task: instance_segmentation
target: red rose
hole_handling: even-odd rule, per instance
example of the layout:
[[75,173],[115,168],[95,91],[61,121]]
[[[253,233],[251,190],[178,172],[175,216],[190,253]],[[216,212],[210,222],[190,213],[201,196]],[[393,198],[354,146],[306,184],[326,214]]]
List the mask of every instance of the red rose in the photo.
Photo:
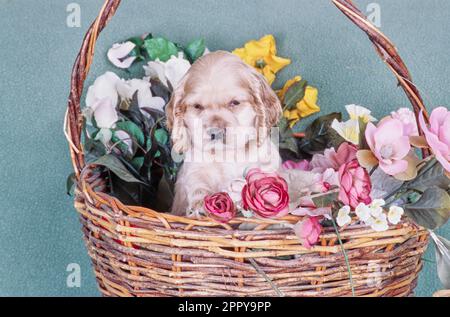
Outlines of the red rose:
[[288,186],[285,180],[275,173],[265,173],[256,168],[249,171],[246,177],[247,184],[244,187],[242,191],[242,200],[244,209],[253,211],[260,216],[266,218],[275,218],[282,217],[288,214],[289,210],[289,205]]
[[211,217],[220,222],[225,223],[229,222],[235,215],[236,213],[235,205],[230,197],[227,193],[222,192],[207,196],[204,199],[204,209],[208,212]]
[[371,200],[370,194],[372,188],[369,174],[365,168],[361,167],[356,159],[354,159],[346,164],[342,165],[339,170],[339,177],[340,185],[339,200],[353,208],[357,207],[359,203],[370,204]]

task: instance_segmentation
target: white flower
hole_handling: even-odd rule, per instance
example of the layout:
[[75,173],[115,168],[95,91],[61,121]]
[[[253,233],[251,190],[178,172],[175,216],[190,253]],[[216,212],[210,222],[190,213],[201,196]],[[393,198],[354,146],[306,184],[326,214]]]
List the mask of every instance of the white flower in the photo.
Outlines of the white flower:
[[137,57],[128,55],[135,49],[136,45],[128,40],[127,42],[119,44],[114,44],[112,48],[108,50],[107,56],[112,64],[119,68],[126,69],[130,67]]
[[382,213],[379,217],[376,218],[372,217],[365,223],[368,225],[370,225],[373,230],[378,232],[387,231],[389,228],[388,221],[387,223],[387,218],[386,214]]
[[369,221],[371,217],[371,211],[370,207],[364,204],[365,203],[361,203],[356,207],[355,212],[359,219],[364,222]]
[[86,106],[91,107],[98,101],[103,99],[108,98],[114,107],[118,104],[118,94],[116,89],[116,85],[121,79],[115,74],[111,72],[106,72],[106,73],[98,77],[95,81],[93,85],[89,87],[86,97]]
[[112,137],[112,133],[111,129],[103,128],[101,128],[98,132],[95,137],[95,140],[99,140],[106,146],[108,145]]
[[378,120],[372,116],[371,117],[371,112],[369,109],[353,104],[346,106],[346,109],[349,115],[351,120],[355,120],[357,121],[360,119],[362,119],[364,123],[372,122]]
[[350,224],[352,219],[349,215],[350,211],[351,211],[349,206],[345,206],[340,209],[339,208],[338,214],[336,220],[337,220],[337,224],[341,227],[346,226],[344,225]]
[[98,128],[103,129],[110,129],[115,127],[115,125],[119,118],[116,108],[111,102],[110,98],[103,98],[95,103],[92,107],[90,107],[92,114],[95,119],[96,124]]
[[339,122],[339,121],[335,119],[332,123],[331,127],[345,140],[358,146],[360,137],[360,132],[359,121],[357,120],[352,120],[352,119],[345,122]]
[[376,199],[372,201],[372,202],[369,206],[371,215],[376,218],[380,216],[383,212],[383,208],[381,208],[385,205],[385,201],[382,199]]
[[149,62],[144,68],[146,76],[150,76],[152,78],[157,78],[166,86],[170,88],[175,89],[178,85],[181,80],[188,71],[190,69],[191,65],[188,60],[185,59],[183,54],[181,51],[178,56],[173,56],[166,62],[162,62],[159,60]]
[[388,213],[388,219],[390,223],[395,225],[399,223],[404,212],[403,208],[402,208],[398,206],[391,206]]
[[132,79],[127,81],[122,80],[117,83],[117,90],[119,94],[122,99],[131,99],[137,90],[137,95],[138,103],[140,108],[149,108],[156,109],[162,112],[165,105],[165,101],[160,97],[155,97],[152,95],[150,82],[144,80],[138,79]]

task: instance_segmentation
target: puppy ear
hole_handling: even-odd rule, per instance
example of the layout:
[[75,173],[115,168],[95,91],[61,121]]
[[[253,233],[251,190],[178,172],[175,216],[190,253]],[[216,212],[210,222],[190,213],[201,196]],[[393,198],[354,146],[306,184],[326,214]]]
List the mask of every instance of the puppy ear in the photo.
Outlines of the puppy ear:
[[[256,106],[257,119],[256,126],[258,130],[258,142],[261,143],[270,133],[270,128],[276,125],[280,119],[282,111],[282,106],[278,97],[268,83],[264,76],[252,69],[253,77],[251,88]],[[263,137],[260,135],[263,134]]]
[[185,153],[189,147],[190,141],[187,129],[184,123],[184,115],[186,110],[186,106],[181,102],[184,97],[185,84],[186,80],[182,80],[178,86],[173,92],[170,100],[166,107],[166,115],[167,121],[166,123],[167,127],[171,133],[171,137],[173,145],[173,150],[178,153]]

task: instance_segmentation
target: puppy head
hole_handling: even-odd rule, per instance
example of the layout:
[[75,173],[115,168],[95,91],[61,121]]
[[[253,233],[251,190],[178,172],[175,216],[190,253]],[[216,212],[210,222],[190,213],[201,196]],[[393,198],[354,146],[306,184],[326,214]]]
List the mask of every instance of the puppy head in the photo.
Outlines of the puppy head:
[[280,101],[263,76],[246,64],[239,57],[227,52],[219,51],[205,55],[194,64],[175,90],[166,109],[168,127],[172,132],[173,147],[176,152],[185,152],[191,147],[208,150],[213,146],[220,144],[225,147],[241,148],[246,146],[251,139],[257,138],[260,144],[269,134],[270,128],[278,122],[282,110]]

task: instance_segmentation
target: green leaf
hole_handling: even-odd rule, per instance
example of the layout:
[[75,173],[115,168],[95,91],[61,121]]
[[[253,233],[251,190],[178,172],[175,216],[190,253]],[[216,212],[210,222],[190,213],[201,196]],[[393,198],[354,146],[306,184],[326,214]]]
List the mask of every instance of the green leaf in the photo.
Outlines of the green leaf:
[[136,157],[132,159],[131,163],[136,170],[139,171],[142,167],[144,163],[144,157]]
[[204,54],[206,48],[204,39],[198,39],[191,42],[186,46],[185,51],[186,54],[188,58],[192,64],[194,62]]
[[299,151],[297,143],[295,138],[293,137],[292,137],[284,139],[279,145],[279,148],[282,149],[288,150],[296,154],[297,156],[299,153]]
[[301,80],[301,81],[294,83],[287,91],[285,95],[284,102],[284,110],[291,110],[295,108],[298,102],[299,102],[304,98],[307,85],[307,81],[305,80]]
[[168,140],[169,142],[169,137],[167,132],[163,129],[157,129],[154,135],[157,142],[163,145],[167,144]]
[[331,127],[333,120],[336,119],[340,121],[342,117],[341,113],[333,113],[320,117],[313,121],[309,127],[305,131],[305,137],[301,139],[299,143],[299,147],[301,151],[312,155],[319,152],[323,152],[325,149],[333,147],[337,149],[340,144],[344,141]]
[[312,198],[312,200],[317,208],[329,207],[330,206],[335,202],[337,201],[338,194],[337,192],[334,192],[330,193],[322,195]]
[[75,173],[71,173],[68,177],[67,179],[66,186],[66,193],[70,196],[74,195],[73,194],[76,180]]
[[359,138],[359,148],[360,150],[365,149],[369,149],[365,136],[365,133],[367,126],[368,123],[364,122],[365,121],[361,118],[359,118],[359,127],[360,131]]
[[146,184],[139,180],[134,176],[131,173],[125,166],[118,158],[111,154],[106,155],[101,157],[92,163],[92,164],[106,167],[107,168],[118,177],[124,181],[131,183],[137,183]]
[[429,232],[435,244],[435,248],[436,262],[438,276],[442,284],[446,289],[450,289],[450,241],[449,241],[443,237],[437,235],[433,232]]
[[130,121],[121,121],[116,124],[116,130],[122,130],[126,132],[132,137],[133,137],[136,142],[138,142],[139,145],[143,146],[145,142],[145,138],[143,133],[141,129],[134,122]]
[[413,189],[418,190],[422,192],[431,187],[436,186],[445,190],[449,189],[450,183],[450,179],[445,175],[445,171],[443,167],[436,159],[432,159],[423,166],[419,171],[417,177],[413,180],[405,183],[406,189]]
[[171,56],[178,54],[178,50],[177,46],[173,43],[162,37],[147,39],[144,42],[144,47],[151,61],[158,59],[164,62],[169,60]]
[[144,42],[144,40],[140,37],[131,37],[133,38],[129,38],[127,41],[134,43],[137,47],[139,47],[143,46]]
[[438,228],[446,223],[450,217],[450,197],[447,191],[437,187],[433,187],[425,190],[425,191],[421,197],[416,203],[405,205],[404,208],[406,215],[418,225],[433,230]]

